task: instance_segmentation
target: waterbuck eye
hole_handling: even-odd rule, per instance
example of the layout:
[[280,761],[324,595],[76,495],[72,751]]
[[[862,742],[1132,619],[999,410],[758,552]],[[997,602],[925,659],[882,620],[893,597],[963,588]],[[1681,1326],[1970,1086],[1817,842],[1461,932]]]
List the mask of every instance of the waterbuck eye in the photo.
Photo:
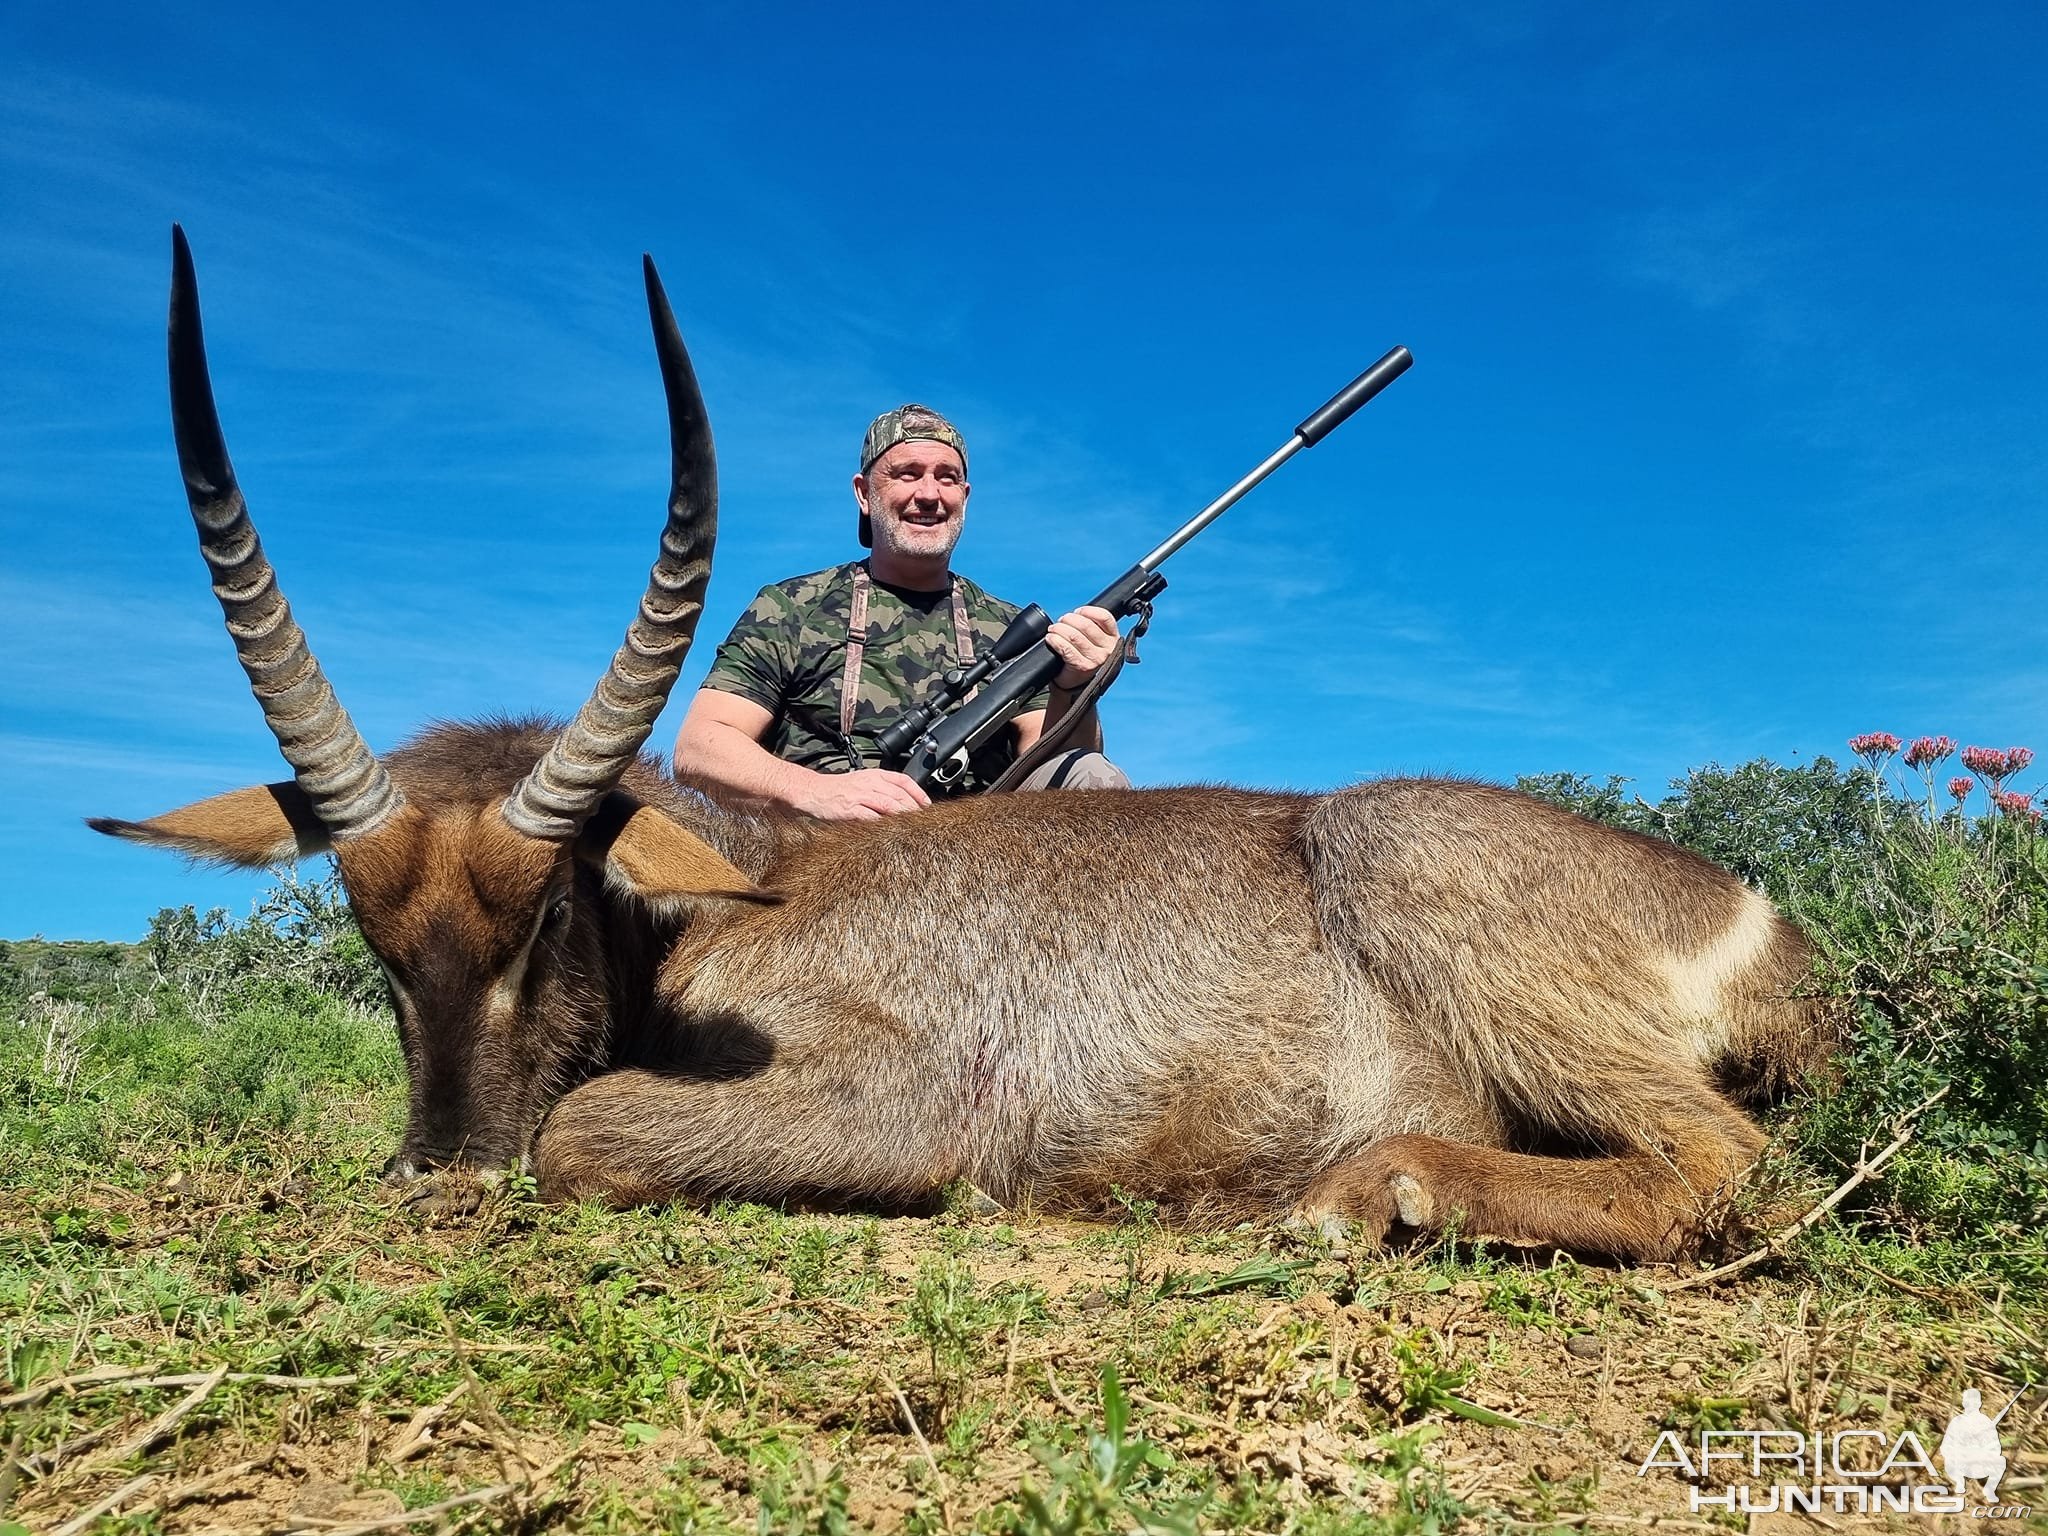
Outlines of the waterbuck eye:
[[551,931],[557,931],[567,923],[572,907],[572,898],[569,892],[565,891],[549,899],[543,921],[545,928]]

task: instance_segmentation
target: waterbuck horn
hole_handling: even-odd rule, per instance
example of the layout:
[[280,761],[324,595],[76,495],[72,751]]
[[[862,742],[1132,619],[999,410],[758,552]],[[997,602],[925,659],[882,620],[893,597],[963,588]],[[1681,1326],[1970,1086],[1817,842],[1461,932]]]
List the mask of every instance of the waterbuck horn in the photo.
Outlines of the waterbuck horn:
[[172,419],[183,479],[204,556],[239,659],[270,728],[319,819],[337,842],[376,831],[404,802],[339,703],[291,613],[248,514],[227,453],[210,383],[192,258],[183,230],[175,225],[168,344]]
[[649,307],[668,408],[672,456],[671,491],[661,545],[639,613],[591,697],[504,804],[504,820],[524,835],[550,841],[568,841],[618,781],[647,738],[676,681],[702,611],[716,529],[716,469],[710,429],[698,385],[654,263],[647,256],[644,268]]

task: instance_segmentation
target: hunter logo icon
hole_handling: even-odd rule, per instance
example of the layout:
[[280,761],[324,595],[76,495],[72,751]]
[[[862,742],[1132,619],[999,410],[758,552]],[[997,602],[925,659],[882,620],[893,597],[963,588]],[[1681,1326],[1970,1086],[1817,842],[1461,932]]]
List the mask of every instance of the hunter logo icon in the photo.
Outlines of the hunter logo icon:
[[[1636,1471],[1639,1479],[1663,1468],[1684,1479],[1691,1512],[1718,1509],[1738,1514],[1839,1512],[1852,1513],[1966,1514],[1977,1519],[2029,1519],[2030,1506],[1998,1504],[1998,1491],[2008,1466],[1997,1427],[2028,1389],[2023,1386],[1994,1418],[1983,1411],[1981,1391],[1966,1388],[1933,1456],[1915,1430],[1892,1431],[1858,1426],[1811,1432],[1785,1428],[1700,1430],[1693,1441],[1666,1429]],[[1983,1504],[1970,1504],[1967,1483],[1979,1483]]]
[[1961,1401],[1962,1411],[1950,1418],[1938,1449],[1942,1464],[1959,1497],[1964,1494],[1966,1480],[1978,1480],[1986,1503],[1996,1504],[1998,1485],[2007,1469],[1997,1426],[2021,1395],[2017,1394],[1994,1419],[1981,1410],[1981,1393],[1975,1388],[1964,1390]]

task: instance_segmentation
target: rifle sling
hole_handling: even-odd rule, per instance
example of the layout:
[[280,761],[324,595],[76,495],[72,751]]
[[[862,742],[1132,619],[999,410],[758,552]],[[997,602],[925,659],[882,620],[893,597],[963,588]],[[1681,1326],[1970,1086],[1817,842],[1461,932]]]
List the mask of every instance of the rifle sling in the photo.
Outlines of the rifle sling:
[[[863,767],[852,734],[868,631],[868,612],[871,578],[866,561],[855,566],[852,581],[852,597],[840,691],[840,733],[856,770]],[[973,635],[966,608],[960,577],[955,573],[950,580],[950,600],[956,655],[961,666],[971,665],[974,657]]]

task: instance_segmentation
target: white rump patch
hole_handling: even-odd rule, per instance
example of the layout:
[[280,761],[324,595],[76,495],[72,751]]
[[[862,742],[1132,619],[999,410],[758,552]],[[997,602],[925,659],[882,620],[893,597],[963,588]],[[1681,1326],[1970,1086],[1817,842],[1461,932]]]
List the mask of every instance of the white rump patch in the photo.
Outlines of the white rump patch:
[[1665,967],[1675,1003],[1682,1015],[1711,1027],[1704,1043],[1710,1054],[1725,1048],[1728,1039],[1727,998],[1729,986],[1757,965],[1776,935],[1776,913],[1767,898],[1747,890],[1737,917],[1709,945],[1690,957],[1672,957]]

